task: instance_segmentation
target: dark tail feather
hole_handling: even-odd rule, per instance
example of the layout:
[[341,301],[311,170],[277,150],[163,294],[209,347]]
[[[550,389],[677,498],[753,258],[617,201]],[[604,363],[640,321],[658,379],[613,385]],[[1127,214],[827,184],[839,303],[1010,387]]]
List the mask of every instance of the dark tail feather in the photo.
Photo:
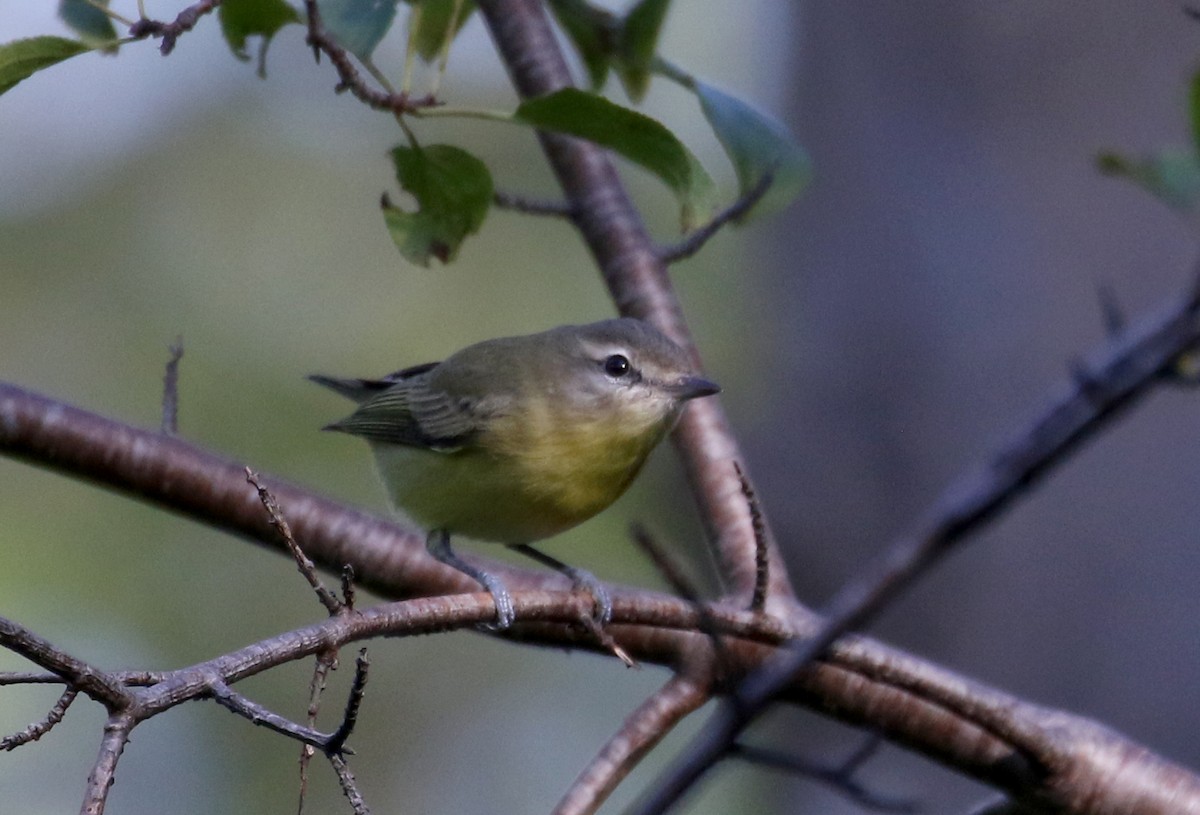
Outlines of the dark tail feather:
[[383,380],[375,380],[331,377],[317,374],[308,376],[308,380],[328,388],[357,403],[361,403],[379,392],[396,383]]

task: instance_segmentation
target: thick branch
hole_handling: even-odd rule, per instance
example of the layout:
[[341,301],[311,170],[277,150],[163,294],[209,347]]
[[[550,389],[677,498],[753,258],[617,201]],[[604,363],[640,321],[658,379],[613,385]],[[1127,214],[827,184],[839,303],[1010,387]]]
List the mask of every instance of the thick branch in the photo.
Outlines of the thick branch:
[[[538,137],[564,192],[576,225],[597,261],[620,313],[651,321],[700,359],[660,254],[629,199],[607,153],[589,142],[542,132]],[[715,541],[720,572],[736,600],[748,604],[755,586],[755,536],[734,464],[745,460],[716,398],[691,404],[673,437],[698,501],[710,540]],[[537,97],[572,85],[571,75],[540,0],[481,0],[479,6],[521,98]],[[769,597],[782,600],[794,599],[778,549],[772,541]]]
[[0,646],[19,654],[60,677],[71,686],[103,704],[111,711],[124,707],[132,701],[132,693],[118,681],[113,680],[92,666],[65,653],[44,639],[25,628],[7,619],[0,618]]
[[[847,638],[836,645],[828,660],[794,678],[783,699],[815,706],[858,725],[866,723],[891,740],[903,743],[1022,799],[1072,813],[1163,813],[1200,812],[1200,779],[1097,724],[1059,712],[1034,706],[863,639]],[[208,693],[216,679],[232,683],[290,661],[371,637],[424,633],[471,626],[491,619],[495,608],[489,593],[408,600],[329,619],[163,676],[161,683],[139,691],[136,717],[141,720]],[[615,595],[613,633],[640,661],[674,663],[680,653],[687,653],[689,666],[703,674],[705,662],[713,659],[710,637],[699,632],[700,614],[688,603],[647,593]],[[777,645],[805,632],[789,631],[763,615],[716,611],[713,623],[723,635],[722,666],[726,683],[734,683],[776,651]],[[578,618],[580,599],[567,592],[513,592],[518,618],[545,622],[516,628],[527,637],[548,644],[595,648],[594,640],[570,624]],[[110,779],[134,717],[127,713],[111,716],[89,793],[92,801],[103,803],[103,779]],[[1037,738],[1036,753],[1055,759],[1040,766],[1005,736],[1018,733],[1026,748]]]
[[[644,815],[663,812],[729,750],[741,732],[762,712],[799,669],[817,659],[841,634],[862,625],[945,554],[1028,491],[1030,487],[1157,384],[1171,381],[1178,359],[1200,344],[1200,277],[1182,302],[1158,319],[1122,336],[1090,365],[1076,364],[1072,387],[1026,430],[998,452],[991,462],[953,484],[911,534],[893,543],[863,576],[842,588],[830,603],[825,622],[816,636],[790,645],[752,675],[736,690],[733,700],[723,706],[658,788],[658,796],[640,811]],[[1057,761],[1056,754],[1039,752],[1045,747],[1040,730],[1024,748],[1042,765]],[[1020,733],[1011,732],[1015,744],[1022,744]]]
[[[1018,799],[1075,812],[1200,812],[1200,779],[1090,721],[1030,705],[864,639],[848,637],[837,641],[816,666],[786,674],[780,698],[802,703],[873,730],[1006,791]],[[278,547],[276,534],[241,466],[171,437],[138,429],[0,384],[0,451],[146,499],[172,510]],[[705,672],[719,682],[714,691],[725,692],[781,650],[784,641],[819,642],[817,625],[797,617],[775,618],[715,608],[704,619],[690,603],[646,592],[615,591],[613,636],[635,659]],[[403,596],[475,589],[470,580],[428,558],[420,535],[294,487],[271,482],[271,488],[305,548],[317,561],[335,569],[349,561],[367,583],[388,594]],[[1096,422],[1133,398],[1200,336],[1194,298],[1095,361],[1074,405],[1090,404]],[[527,590],[544,584],[567,588],[561,578],[509,569],[506,574],[520,613],[540,613],[526,603],[547,603],[558,612],[513,628],[511,637],[543,645],[595,648],[594,638],[566,622],[578,619],[580,599],[568,593],[535,599]],[[436,625],[483,621],[494,613],[489,594],[480,594],[414,602],[393,613],[451,615],[431,621]],[[21,649],[45,667],[73,680],[82,670],[14,627],[0,626]],[[329,621],[303,645],[311,654],[343,643],[328,637],[339,626],[362,625],[374,618],[365,612]],[[221,665],[220,673],[231,681],[273,663],[252,649]],[[1079,431],[1068,421],[1061,443],[1068,449],[1077,442]],[[725,634],[718,660],[708,626]],[[944,523],[957,531],[960,519],[952,513]],[[1023,459],[1026,473],[1038,470],[1037,462]],[[1076,416],[1074,406],[1062,415]]]

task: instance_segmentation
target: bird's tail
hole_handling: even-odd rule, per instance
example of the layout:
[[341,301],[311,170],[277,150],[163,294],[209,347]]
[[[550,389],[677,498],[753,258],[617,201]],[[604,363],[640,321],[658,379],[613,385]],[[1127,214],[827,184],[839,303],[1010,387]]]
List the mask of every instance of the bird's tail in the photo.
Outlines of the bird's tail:
[[384,380],[380,380],[349,378],[338,378],[317,374],[307,376],[310,381],[328,388],[357,403],[361,403],[395,383]]

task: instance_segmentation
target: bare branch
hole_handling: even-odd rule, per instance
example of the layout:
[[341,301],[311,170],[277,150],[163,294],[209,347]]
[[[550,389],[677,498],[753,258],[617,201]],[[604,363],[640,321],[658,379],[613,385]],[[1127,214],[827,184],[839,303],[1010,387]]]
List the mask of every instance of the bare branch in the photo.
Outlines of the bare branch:
[[345,741],[349,738],[357,722],[358,714],[363,700],[368,673],[369,664],[366,648],[361,648],[356,659],[356,668],[342,723],[325,745],[325,751],[330,754],[346,752],[344,748]]
[[294,723],[285,717],[275,713],[235,691],[224,682],[214,678],[209,693],[217,703],[234,713],[245,718],[257,726],[261,726],[280,734],[323,749],[333,736]]
[[749,606],[750,611],[760,612],[764,609],[769,582],[770,565],[769,560],[769,546],[762,511],[756,494],[740,464],[734,460],[733,465],[737,473],[743,494],[748,504],[756,545],[756,573],[754,589]]
[[134,701],[134,695],[120,683],[83,661],[72,657],[24,627],[0,616],[0,645],[21,655],[43,668],[52,672],[67,682],[70,686],[103,704],[112,712],[126,707]]
[[546,201],[530,199],[525,197],[496,190],[493,195],[493,203],[500,208],[508,209],[525,214],[570,218],[574,217],[574,209],[569,203],[557,201]]
[[[861,637],[845,638],[826,655],[819,669],[795,673],[787,687],[787,699],[833,712],[839,719],[885,731],[888,737],[1020,798],[1041,796],[1072,812],[1084,812],[1070,793],[1082,784],[1103,786],[1116,799],[1147,812],[1177,811],[1182,800],[1200,802],[1200,779],[1087,720],[1039,708]],[[239,463],[222,459],[175,438],[140,430],[0,383],[0,452],[85,478],[258,541],[283,549]],[[753,615],[720,605],[707,610],[723,638],[725,657],[718,659],[693,605],[654,593],[615,588],[612,633],[637,661],[676,666],[710,656],[719,692],[771,656],[777,642],[814,635],[817,626],[803,618]],[[421,535],[272,479],[273,492],[288,509],[288,519],[315,559],[336,570],[349,561],[367,585],[394,596],[477,590],[470,580],[426,557]],[[333,629],[372,637],[391,613],[389,632],[430,631],[488,621],[495,612],[489,595],[472,594],[407,601],[386,612],[366,610],[294,633],[285,642],[239,650],[200,671],[222,675],[229,682],[345,642],[330,635]],[[596,648],[594,639],[570,625],[578,620],[579,598],[563,591],[541,592],[540,587],[563,588],[560,576],[487,562],[488,570],[504,573],[521,620],[542,620],[542,624],[516,624],[508,638],[550,647]],[[152,700],[156,711],[196,692],[191,680],[181,680]],[[1056,758],[1047,774],[1013,771],[1049,750]],[[161,674],[114,672],[108,676],[119,683]],[[1169,791],[1175,810],[1164,808]]]
[[351,805],[355,815],[370,815],[370,810],[357,786],[356,780],[344,758],[339,754],[333,754],[328,757],[330,762],[337,775],[344,794]]
[[355,577],[354,569],[352,565],[348,563],[342,567],[341,576],[342,606],[346,612],[352,612],[354,609],[356,598],[354,581]]
[[162,403],[162,424],[161,429],[164,434],[173,435],[178,432],[178,366],[184,352],[182,338],[180,335],[169,348],[170,356],[165,367]]
[[649,531],[641,523],[633,523],[630,528],[630,536],[637,545],[651,560],[659,572],[678,595],[693,605],[699,617],[699,629],[710,638],[718,672],[722,671],[726,661],[727,654],[717,626],[709,608],[702,602],[699,593],[688,578],[659,545]]
[[[697,736],[681,760],[656,785],[656,794],[638,813],[644,815],[665,812],[711,765],[721,759],[748,724],[754,720],[800,670],[820,657],[840,635],[868,621],[879,609],[954,547],[1010,505],[1036,481],[1163,379],[1179,357],[1200,344],[1200,281],[1185,299],[1139,332],[1128,333],[1072,381],[1066,392],[1037,421],[1007,444],[987,466],[953,484],[911,535],[894,542],[862,576],[841,589],[831,602],[819,633],[782,650],[738,686],[730,701],[722,706],[703,732]],[[1046,764],[1059,757],[1047,754],[1045,743],[1033,739],[1022,748]]]
[[770,188],[774,178],[774,173],[765,173],[755,185],[728,207],[706,224],[698,228],[674,245],[663,247],[657,252],[664,263],[671,264],[690,257],[698,253],[717,232],[729,223],[736,222],[751,210],[762,198]]
[[646,554],[659,573],[677,595],[698,607],[703,606],[700,593],[680,567],[671,559],[643,524],[636,522],[630,525],[629,532],[631,538],[641,551]]
[[49,673],[21,672],[0,672],[0,686],[31,684],[63,684],[67,682],[60,675]]
[[863,745],[839,765],[830,766],[773,750],[735,743],[730,752],[730,757],[781,770],[825,784],[858,805],[870,810],[894,813],[912,813],[918,811],[916,801],[885,796],[868,788],[854,777],[857,770],[876,750],[880,742],[877,736],[865,740]]
[[201,17],[211,12],[220,4],[220,0],[200,0],[182,11],[173,21],[169,23],[143,18],[134,23],[130,28],[129,33],[133,38],[161,37],[160,50],[163,56],[169,55],[175,47],[178,37],[192,29]]
[[[1037,707],[857,636],[840,640],[818,669],[798,673],[789,685],[788,700],[818,706],[851,723],[872,725],[896,740],[1018,797],[1055,802],[1065,812],[1084,813],[1091,798],[1076,795],[1081,786],[1101,790],[1129,812],[1172,813],[1189,804],[1200,808],[1200,778],[1087,720]],[[491,619],[496,611],[490,594],[481,593],[416,599],[332,617],[320,623],[262,641],[201,664],[159,675],[162,682],[137,694],[137,715],[141,720],[208,693],[215,675],[230,684],[278,665],[365,639],[468,628]],[[717,693],[771,655],[775,645],[804,634],[776,618],[719,607],[708,609],[715,628],[721,632],[726,655],[717,672],[709,637],[700,631],[701,615],[688,603],[648,592],[614,591],[613,631],[638,659],[693,669],[698,676],[718,678]],[[596,649],[595,640],[576,629],[580,599],[567,591],[513,591],[514,608],[521,623],[513,627],[512,638],[546,645]],[[109,681],[146,678],[147,673],[109,674]],[[1053,755],[1051,764],[1031,763],[1030,755]],[[0,395],[0,436],[5,428],[4,400]]]
[[594,813],[642,758],[685,717],[703,705],[709,697],[706,687],[683,674],[674,676],[627,717],[621,728],[573,783],[566,794],[553,811],[553,815],[588,815]]
[[[306,711],[308,727],[315,730],[324,692],[327,686],[329,674],[339,666],[338,648],[330,648],[316,655],[309,687],[309,703]],[[303,811],[303,804],[307,794],[310,764],[314,754],[314,747],[309,744],[304,744],[301,749],[299,764],[300,772],[299,811]]]
[[[699,356],[658,251],[628,196],[606,151],[591,143],[543,131],[538,137],[574,215],[574,222],[596,260],[618,309],[623,314],[648,320],[686,348],[698,363]],[[716,398],[690,404],[672,436],[701,509],[702,517],[721,572],[733,593],[743,602],[750,601],[756,573],[753,532],[737,478],[727,465],[729,460],[745,460]],[[481,0],[478,5],[521,98],[526,99],[553,92],[572,85],[570,71],[540,0]],[[782,559],[772,543],[770,595],[785,613],[794,598]]]
[[114,782],[117,763],[128,741],[130,732],[135,725],[137,720],[127,712],[111,714],[104,727],[99,754],[88,777],[83,804],[81,808],[82,815],[100,815],[104,811],[108,792]]
[[66,711],[78,694],[77,690],[69,687],[64,691],[43,720],[31,724],[23,730],[10,736],[0,739],[0,751],[10,751],[26,743],[37,740],[62,720]]
[[258,476],[247,466],[245,472],[246,480],[256,489],[263,506],[270,518],[271,525],[280,535],[297,565],[299,570],[314,590],[318,598],[331,616],[342,613],[344,607],[338,597],[326,587],[316,572],[316,567],[312,560],[307,557],[293,536],[290,526],[282,515],[274,497],[261,483]]

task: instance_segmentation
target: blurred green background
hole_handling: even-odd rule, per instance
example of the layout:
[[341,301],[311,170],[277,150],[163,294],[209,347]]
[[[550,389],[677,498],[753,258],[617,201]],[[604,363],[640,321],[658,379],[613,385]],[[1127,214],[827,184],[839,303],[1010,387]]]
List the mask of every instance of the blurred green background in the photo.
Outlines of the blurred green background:
[[[1033,416],[1065,373],[1065,360],[1102,340],[1095,288],[1108,284],[1131,310],[1146,309],[1185,286],[1195,253],[1195,227],[1129,186],[1097,176],[1090,163],[1098,149],[1147,150],[1186,142],[1185,84],[1200,52],[1200,28],[1169,2],[800,2],[690,0],[671,9],[663,50],[671,59],[785,119],[813,155],[817,177],[809,196],[780,217],[723,235],[673,276],[737,428],[803,598],[817,604],[914,518],[956,474]],[[116,59],[87,54],[37,75],[0,99],[0,378],[142,426],[157,426],[166,346],[182,335],[180,433],[274,475],[386,512],[365,448],[315,430],[345,407],[302,379],[313,371],[366,376],[437,358],[474,340],[611,315],[604,289],[572,230],[558,222],[496,211],[450,268],[407,267],[384,232],[377,196],[396,187],[385,153],[401,137],[388,119],[333,91],[333,71],[313,63],[295,26],[273,42],[265,83],[231,56],[207,19],[164,60],[150,42],[130,45]],[[1072,461],[1044,488],[891,610],[872,633],[1034,700],[1096,716],[1175,758],[1197,767],[1198,602],[1200,449],[1195,394],[1163,394]],[[103,667],[165,668],[189,664],[323,616],[289,562],[259,548],[21,463],[0,459],[0,612]],[[466,633],[371,645],[372,676],[352,764],[375,812],[545,813],[627,713],[666,678],[658,669],[626,670],[610,659],[506,646]],[[195,703],[139,728],[120,765],[109,812],[291,812],[297,796],[296,748],[210,705]],[[645,520],[704,576],[708,561],[670,450],[665,450],[613,510],[547,545],[549,552],[618,582],[661,585],[623,535],[630,519]],[[83,702],[43,741],[0,757],[4,812],[73,811],[99,741],[100,710]],[[858,811],[815,785],[732,764],[714,774],[685,812]],[[555,188],[530,133],[475,122],[421,123],[422,138],[460,143],[485,157],[506,191],[552,197]],[[930,811],[964,811],[984,790],[891,748],[866,769],[880,791],[920,797]],[[480,23],[473,20],[454,50],[443,93],[460,104],[503,108],[514,100]],[[657,83],[644,108],[676,129],[730,191],[733,178],[690,97]],[[813,716],[787,710],[752,735],[815,756],[844,756],[858,736]],[[300,665],[245,684],[241,689],[283,714],[303,716],[309,667]],[[61,31],[52,4],[0,3],[0,40]],[[672,240],[678,217],[670,193],[632,170],[625,175],[656,236]],[[55,694],[36,687],[0,693],[0,733],[42,717]],[[689,721],[622,788],[608,808],[619,812],[697,723]],[[314,763],[309,811],[348,812],[328,769]],[[399,30],[380,49],[376,61],[395,77],[404,54]],[[331,713],[340,707],[346,676],[326,699]],[[150,13],[168,18],[178,7],[151,2]],[[25,667],[0,653],[0,670]]]

